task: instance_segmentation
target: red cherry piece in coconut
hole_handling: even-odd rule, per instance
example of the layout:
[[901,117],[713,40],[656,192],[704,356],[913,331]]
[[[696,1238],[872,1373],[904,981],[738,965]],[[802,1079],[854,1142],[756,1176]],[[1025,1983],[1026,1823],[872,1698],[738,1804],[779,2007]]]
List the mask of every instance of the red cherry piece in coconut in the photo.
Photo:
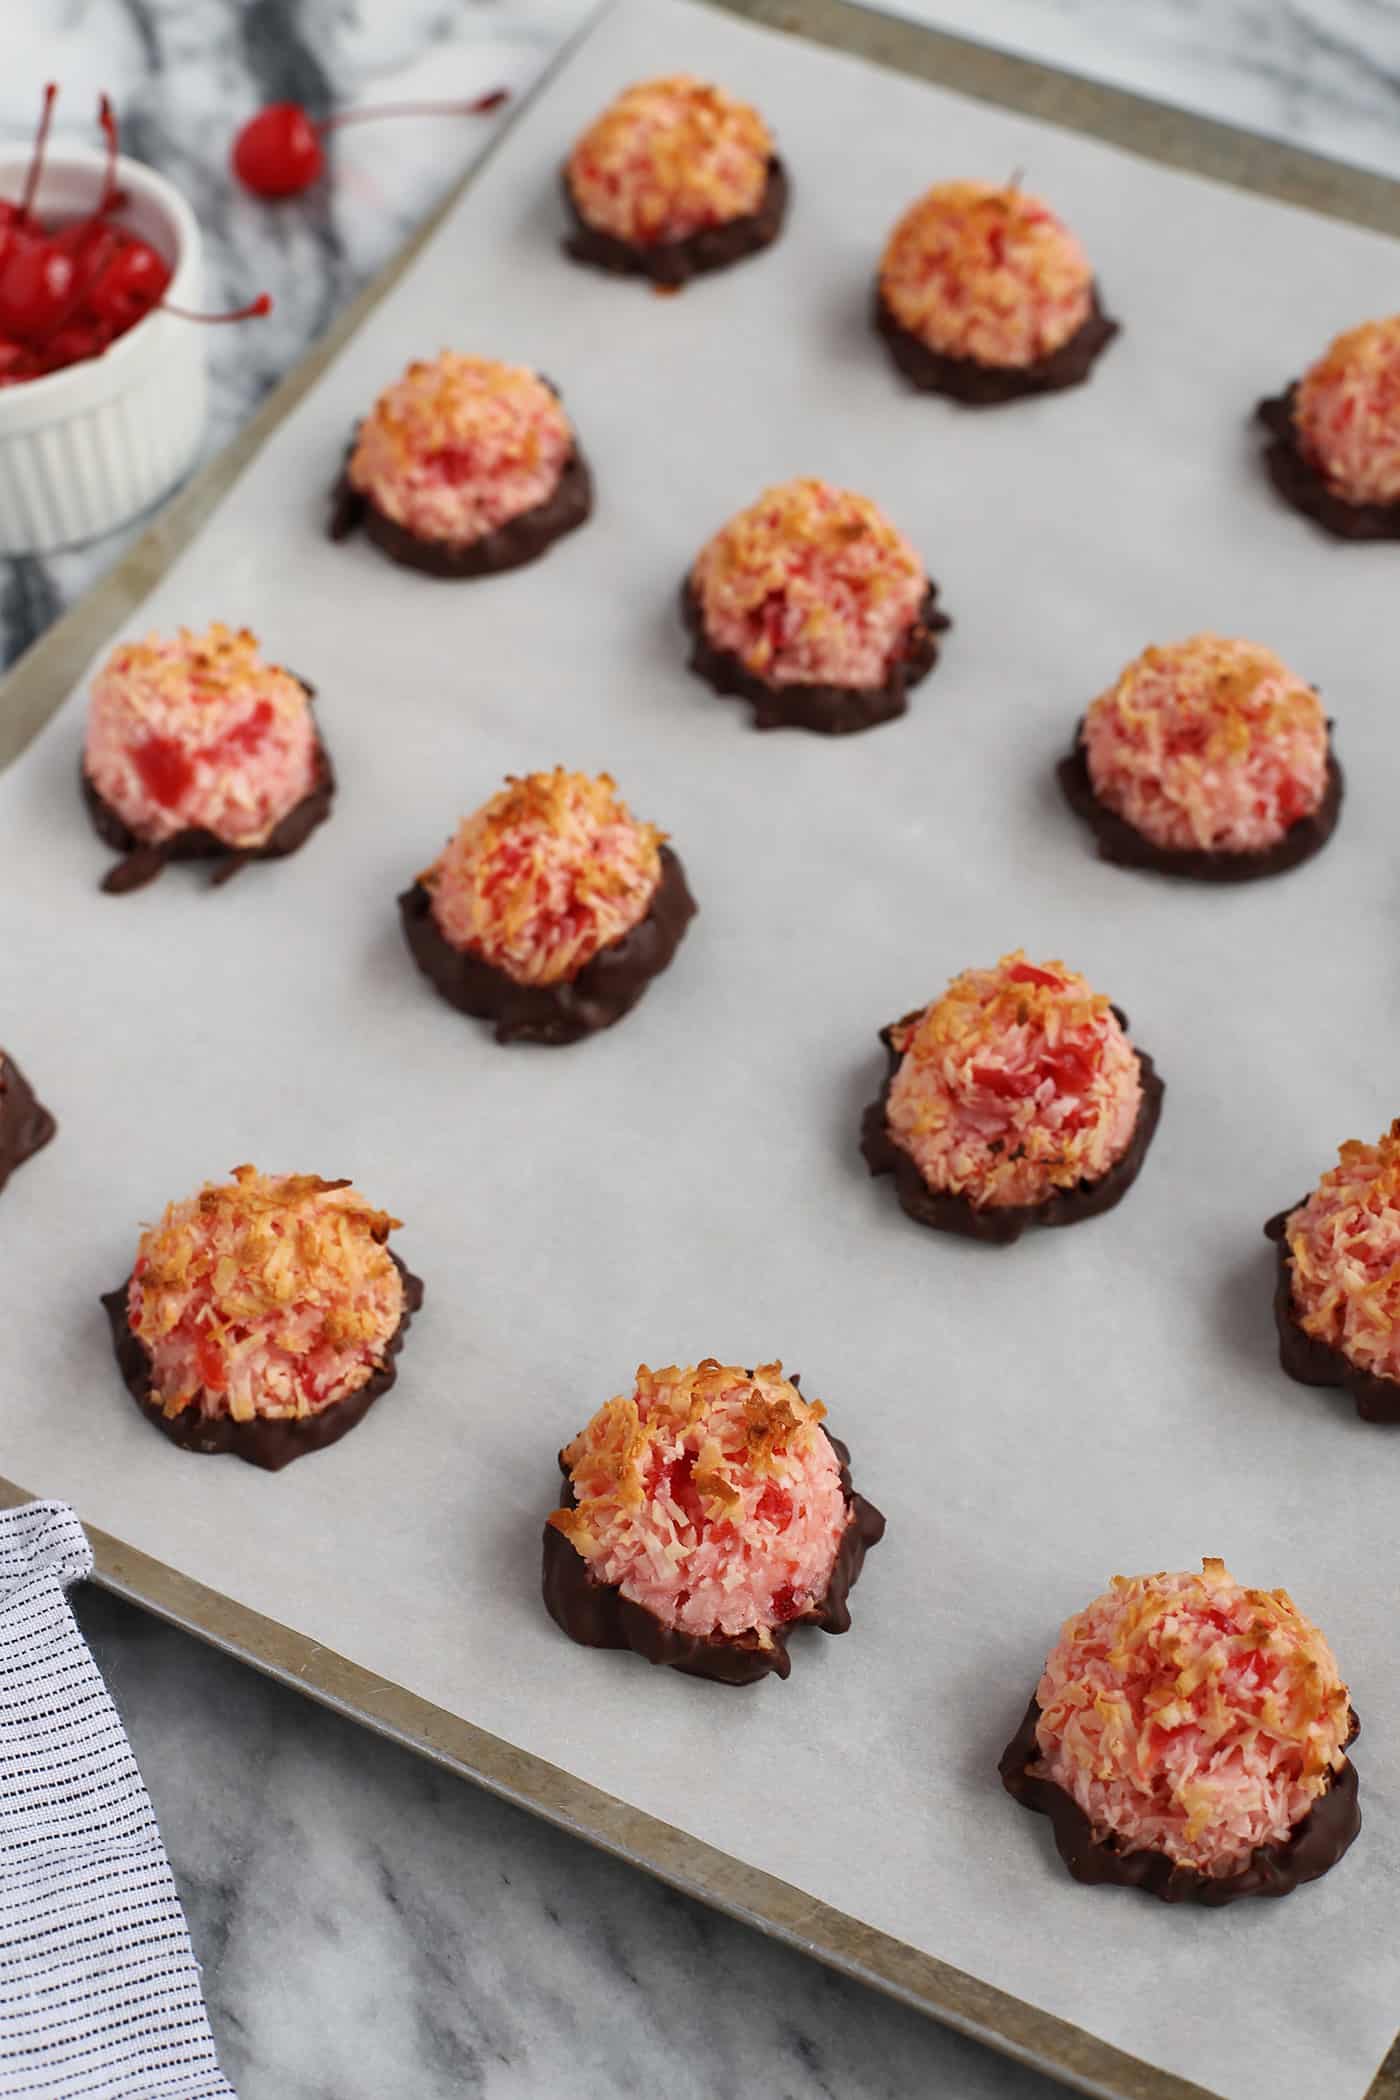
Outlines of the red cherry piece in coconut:
[[239,180],[256,195],[272,198],[294,195],[310,187],[324,171],[324,154],[319,136],[305,108],[290,102],[271,105],[258,112],[237,134],[232,151],[232,167]]

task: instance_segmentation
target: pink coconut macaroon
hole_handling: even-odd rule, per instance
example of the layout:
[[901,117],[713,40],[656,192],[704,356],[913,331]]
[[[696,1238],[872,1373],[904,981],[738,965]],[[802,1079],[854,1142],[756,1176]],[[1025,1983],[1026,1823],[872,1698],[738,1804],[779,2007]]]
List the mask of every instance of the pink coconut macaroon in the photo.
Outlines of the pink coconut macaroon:
[[649,1658],[730,1683],[749,1683],[770,1672],[787,1676],[786,1634],[801,1621],[838,1633],[850,1626],[844,1599],[869,1547],[883,1534],[883,1518],[851,1490],[845,1449],[824,1431],[822,1403],[804,1399],[776,1361],[749,1371],[709,1359],[689,1369],[639,1367],[634,1392],[608,1402],[560,1456],[571,1500],[551,1515],[545,1530],[544,1591],[548,1609],[565,1631],[586,1645],[629,1646]]
[[1261,402],[1258,413],[1275,438],[1266,458],[1275,484],[1288,500],[1340,538],[1400,538],[1400,314],[1365,323],[1337,337],[1325,353],[1284,395]]
[[1344,783],[1330,746],[1328,722],[1316,693],[1271,651],[1254,643],[1203,633],[1175,645],[1148,648],[1089,706],[1058,776],[1072,807],[1090,823],[1104,858],[1201,880],[1239,880],[1281,872],[1317,852],[1335,828]]
[[722,267],[771,243],[780,229],[787,201],[787,180],[768,128],[757,111],[710,84],[685,74],[644,81],[627,88],[578,139],[563,170],[564,197],[576,226],[566,245],[573,258],[620,273],[644,275],[673,290],[699,272]]
[[1343,1388],[1350,1393],[1363,1420],[1400,1423],[1400,1124],[1397,1120],[1375,1144],[1351,1140],[1341,1145],[1338,1160],[1303,1202],[1271,1219],[1264,1230],[1278,1243],[1279,1271],[1275,1303],[1282,1366],[1302,1383]]
[[213,858],[224,862],[216,880],[249,859],[291,853],[329,812],[334,779],[312,714],[310,689],[292,673],[267,662],[253,633],[214,622],[202,635],[187,631],[118,645],[97,675],[91,692],[83,764],[84,790],[98,833],[127,856],[102,885],[110,891],[127,890],[153,878],[170,859]]
[[750,699],[758,727],[797,726],[832,734],[865,728],[905,712],[908,690],[937,660],[937,635],[951,623],[936,607],[937,592],[912,545],[870,498],[814,478],[802,478],[770,489],[718,531],[698,554],[683,588],[683,613],[695,639],[691,666],[720,692]]
[[933,187],[908,208],[887,241],[877,279],[875,320],[902,372],[920,388],[945,393],[969,405],[988,405],[1081,383],[1118,328],[1101,312],[1091,264],[1078,240],[1046,204],[1012,184],[1002,187],[961,180]]
[[380,548],[402,564],[434,575],[459,578],[499,572],[535,558],[563,533],[582,523],[591,509],[591,483],[571,424],[552,386],[531,369],[446,350],[435,359],[414,362],[376,401],[359,428],[334,496],[330,533],[341,540],[361,524]]
[[1063,962],[1031,963],[1019,949],[989,968],[963,971],[940,998],[881,1031],[891,1067],[884,1087],[862,1122],[862,1149],[873,1174],[893,1173],[902,1206],[917,1222],[993,1242],[1010,1243],[1031,1223],[1066,1224],[1116,1205],[1135,1179],[1156,1126],[1164,1089],[1150,1058],[1129,1041],[1124,1017]]
[[465,822],[400,903],[406,936],[418,963],[444,996],[471,1014],[496,1020],[498,1039],[564,1042],[612,1023],[638,999],[650,978],[667,965],[694,909],[679,861],[656,826],[634,820],[609,775],[589,776],[560,769],[513,779]]
[[266,1175],[245,1164],[225,1184],[207,1184],[142,1233],[129,1282],[106,1299],[121,1369],[142,1411],[179,1445],[200,1452],[230,1451],[269,1470],[333,1441],[359,1422],[373,1400],[394,1382],[393,1358],[423,1289],[384,1244],[399,1221],[374,1208],[347,1183],[308,1175]]
[[1051,1815],[1061,1856],[1077,1879],[1138,1885],[1166,1899],[1218,1905],[1245,1895],[1280,1895],[1333,1866],[1359,1831],[1355,1775],[1344,1753],[1357,1728],[1349,1697],[1328,1643],[1282,1590],[1244,1589],[1217,1559],[1205,1559],[1202,1572],[1115,1578],[1109,1590],[1066,1623],[1045,1667],[1024,1724],[1002,1759],[1003,1781],[1027,1806]]

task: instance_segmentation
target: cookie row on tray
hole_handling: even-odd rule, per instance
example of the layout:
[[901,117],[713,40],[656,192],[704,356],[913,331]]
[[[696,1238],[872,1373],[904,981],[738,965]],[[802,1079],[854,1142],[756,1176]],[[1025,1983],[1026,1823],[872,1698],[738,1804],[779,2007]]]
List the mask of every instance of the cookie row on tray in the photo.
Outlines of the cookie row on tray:
[[[1214,1559],[1200,1572],[1122,1578],[1064,1625],[999,1767],[1008,1793],[1050,1819],[1060,1854],[1076,1879],[1136,1886],[1167,1900],[1217,1906],[1251,1895],[1281,1895],[1333,1866],[1360,1830],[1356,1773],[1346,1753],[1359,1725],[1329,1644],[1283,1592],[1244,1588]],[[691,1367],[639,1368],[631,1389],[607,1401],[559,1454],[563,1496],[544,1524],[540,1587],[548,1614],[577,1643],[633,1654],[730,1687],[789,1674],[789,1640],[799,1629],[850,1630],[849,1593],[885,1532],[884,1516],[853,1486],[848,1449],[778,1361],[750,1368],[707,1360]],[[234,1454],[272,1471],[345,1435],[395,1381],[397,1356],[425,1291],[386,1244],[397,1222],[344,1182],[244,1168],[176,1204],[140,1236],[130,1277],[105,1299],[121,1373],[140,1411],[186,1452]],[[1052,972],[1012,961],[1005,983],[1049,996]]]

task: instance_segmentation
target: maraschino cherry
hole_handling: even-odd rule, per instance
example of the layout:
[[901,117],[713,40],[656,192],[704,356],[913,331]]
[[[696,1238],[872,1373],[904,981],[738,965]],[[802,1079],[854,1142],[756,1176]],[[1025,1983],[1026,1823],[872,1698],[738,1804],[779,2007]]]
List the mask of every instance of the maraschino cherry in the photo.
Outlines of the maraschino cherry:
[[290,101],[268,105],[253,116],[236,135],[231,154],[232,171],[248,190],[264,198],[281,198],[304,192],[318,180],[325,169],[324,134],[347,123],[393,116],[489,113],[508,100],[508,90],[499,89],[469,101],[414,102],[345,110],[316,123],[302,105]]
[[108,345],[157,308],[193,321],[233,321],[267,313],[272,303],[266,294],[230,314],[203,315],[170,305],[164,298],[172,273],[159,252],[112,217],[124,200],[117,184],[118,137],[116,120],[107,96],[101,96],[98,116],[107,146],[107,166],[97,207],[83,219],[47,231],[36,216],[35,206],[58,87],[46,85],[35,143],[20,201],[0,200],[0,387],[40,377],[101,354]]

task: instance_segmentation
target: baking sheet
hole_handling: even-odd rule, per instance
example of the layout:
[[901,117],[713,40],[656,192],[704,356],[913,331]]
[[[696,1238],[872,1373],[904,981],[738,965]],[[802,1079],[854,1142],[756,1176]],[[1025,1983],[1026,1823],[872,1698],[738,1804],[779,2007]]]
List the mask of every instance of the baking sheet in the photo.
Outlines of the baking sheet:
[[[1385,789],[1397,756],[1383,614],[1395,597],[1390,550],[1332,548],[1268,498],[1242,412],[1342,324],[1394,304],[1394,244],[1163,173],[1088,143],[677,5],[617,7],[523,117],[419,264],[274,439],[135,624],[244,618],[318,686],[343,785],[337,820],[298,858],[213,896],[180,873],[125,904],[103,898],[73,788],[82,714],[70,706],[1,784],[8,1042],[62,1120],[62,1140],[11,1185],[0,1218],[14,1317],[0,1342],[0,1467],[147,1552],[675,1826],[1170,2072],[1231,2096],[1359,2094],[1391,2035],[1397,1975],[1387,1900],[1396,1769],[1387,1441],[1273,1368],[1262,1218],[1313,1180],[1339,1138],[1387,1121],[1395,883]],[[1182,1564],[1220,1550],[1245,1579],[1286,1583],[1333,1636],[1363,1714],[1364,1840],[1330,1879],[1280,1907],[1185,1917],[1063,1881],[1042,1827],[1001,1797],[994,1768],[1058,1621],[1120,1568]],[[737,1698],[567,1646],[539,1611],[535,1568],[555,1449],[636,1362],[781,1353],[826,1400],[891,1531],[860,1582],[850,1638],[802,1642],[791,1682]],[[399,1242],[431,1292],[394,1394],[344,1445],[276,1479],[183,1459],[121,1399],[92,1295],[124,1274],[136,1222],[201,1178],[247,1158],[346,1173],[410,1221]],[[872,1031],[963,966],[1015,944],[1068,956],[1125,1005],[1170,1085],[1164,1127],[1137,1191],[1113,1219],[999,1254],[919,1234],[860,1166],[854,1128],[880,1076]],[[621,1029],[563,1054],[500,1051],[431,998],[401,951],[391,897],[503,770],[554,762],[613,768],[635,807],[671,829],[703,909],[674,967]],[[1324,687],[1354,787],[1337,843],[1314,868],[1252,894],[1196,896],[1098,867],[1048,781],[1078,708],[1141,643],[1206,624],[1266,638]],[[925,553],[959,625],[905,722],[850,742],[759,736],[681,670],[674,583],[698,541],[767,479],[808,470],[879,497]],[[357,409],[406,359],[447,341],[541,363],[562,386],[600,477],[598,518],[536,568],[455,593],[319,539],[319,496]],[[1020,167],[1081,229],[1127,332],[1082,393],[984,418],[903,394],[864,324],[870,268],[889,221],[927,180]],[[568,139],[623,79],[682,64],[725,78],[766,107],[798,180],[793,226],[769,257],[669,301],[568,268],[557,256],[553,170]],[[867,141],[856,165],[834,164],[833,138]]]

